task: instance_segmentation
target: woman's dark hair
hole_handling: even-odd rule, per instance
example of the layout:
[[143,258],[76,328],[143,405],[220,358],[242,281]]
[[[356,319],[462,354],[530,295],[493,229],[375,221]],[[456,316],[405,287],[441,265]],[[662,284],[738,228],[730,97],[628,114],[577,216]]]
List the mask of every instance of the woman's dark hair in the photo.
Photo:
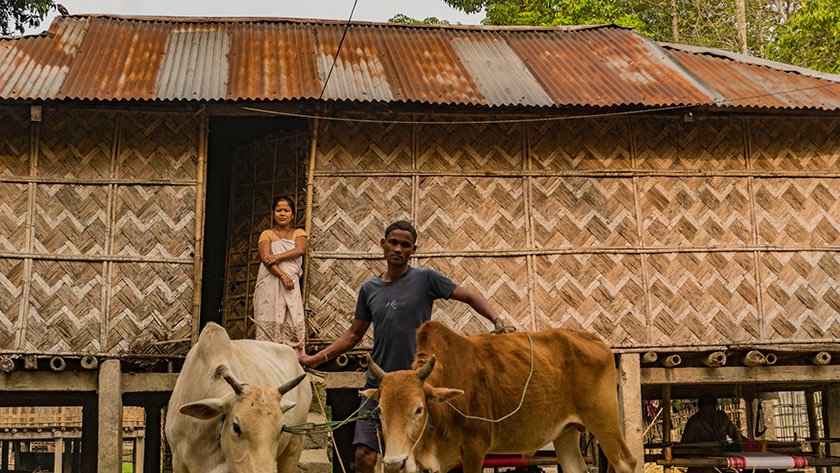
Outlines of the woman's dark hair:
[[415,244],[417,240],[417,232],[413,225],[407,221],[401,220],[392,223],[386,228],[385,233],[385,237],[386,239],[391,232],[395,230],[401,230],[409,232],[412,236]]
[[283,201],[287,202],[291,209],[293,217],[296,215],[296,211],[295,204],[292,198],[285,196],[277,196],[273,201],[271,209],[272,215],[274,211],[279,202]]

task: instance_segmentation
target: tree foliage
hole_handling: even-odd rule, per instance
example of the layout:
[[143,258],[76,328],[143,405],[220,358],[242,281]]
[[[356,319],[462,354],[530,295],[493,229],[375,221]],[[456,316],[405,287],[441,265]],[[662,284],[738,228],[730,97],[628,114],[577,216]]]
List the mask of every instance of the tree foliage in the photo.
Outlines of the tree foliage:
[[389,23],[412,24],[431,24],[446,25],[451,24],[446,20],[439,19],[435,17],[428,17],[421,20],[413,18],[404,14],[398,14],[388,20]]
[[[658,41],[674,42],[737,51],[739,47],[736,6],[736,0],[443,0],[449,5],[468,13],[487,12],[483,23],[491,25],[538,25],[545,26],[603,24],[613,24],[632,28]],[[840,0],[783,0],[746,0],[746,25],[748,50],[751,55],[769,58],[826,71],[837,71],[840,53]]]
[[39,26],[42,20],[53,6],[53,0],[0,0],[0,34],[8,35],[15,31],[23,33],[27,27],[33,28]]

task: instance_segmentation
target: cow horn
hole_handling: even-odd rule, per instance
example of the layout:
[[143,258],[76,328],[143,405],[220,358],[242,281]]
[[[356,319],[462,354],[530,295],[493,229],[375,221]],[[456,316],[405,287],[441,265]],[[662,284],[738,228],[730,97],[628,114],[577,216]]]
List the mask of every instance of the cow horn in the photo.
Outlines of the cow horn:
[[368,368],[377,380],[381,381],[385,375],[385,371],[374,362],[370,354],[367,354],[366,357]]
[[289,381],[280,386],[278,390],[281,396],[297,386],[307,375],[304,373]]
[[435,365],[436,359],[434,355],[432,355],[427,363],[417,370],[417,375],[420,380],[425,380],[431,373]]
[[237,395],[241,395],[243,391],[241,384],[236,379],[233,375],[229,368],[225,365],[219,365],[216,370],[215,374],[217,378],[222,377],[231,387]]

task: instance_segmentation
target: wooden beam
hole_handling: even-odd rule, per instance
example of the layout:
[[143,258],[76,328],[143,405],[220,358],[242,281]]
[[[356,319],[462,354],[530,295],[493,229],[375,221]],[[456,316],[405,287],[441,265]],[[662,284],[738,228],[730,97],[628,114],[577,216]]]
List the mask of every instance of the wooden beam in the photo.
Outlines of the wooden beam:
[[641,385],[648,385],[720,384],[744,383],[757,384],[776,384],[797,383],[812,384],[837,383],[840,378],[840,365],[816,366],[797,366],[730,367],[710,368],[641,368]]
[[97,391],[97,381],[96,372],[68,371],[59,372],[45,371],[15,371],[0,375],[0,391]]
[[56,433],[54,441],[54,465],[53,472],[62,473],[63,471],[63,461],[64,441],[60,431]]
[[[831,438],[840,435],[840,388],[834,387],[823,390],[822,395],[822,399],[825,416],[823,420],[826,429],[825,436]],[[829,456],[840,456],[840,444],[834,443],[828,443],[828,450]],[[831,468],[832,473],[840,473],[840,466]]]
[[119,360],[109,359],[102,362],[99,369],[98,404],[98,466],[97,471],[101,473],[121,473],[122,447],[122,410],[121,369]]
[[625,439],[631,452],[636,457],[636,473],[641,473],[644,468],[644,448],[642,408],[640,374],[640,356],[637,352],[630,354],[623,354],[619,356],[618,390],[619,398],[619,405],[622,417]]
[[177,373],[124,373],[122,376],[122,392],[125,393],[171,392],[174,388],[178,375]]
[[161,472],[161,416],[162,409],[159,405],[145,406],[146,420],[146,435],[144,440],[143,463],[144,469],[153,472]]

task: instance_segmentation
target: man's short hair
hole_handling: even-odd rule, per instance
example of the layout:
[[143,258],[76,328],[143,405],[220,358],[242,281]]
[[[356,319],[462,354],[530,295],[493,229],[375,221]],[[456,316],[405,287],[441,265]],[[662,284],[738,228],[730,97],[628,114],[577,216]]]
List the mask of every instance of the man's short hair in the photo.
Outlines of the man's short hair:
[[387,238],[390,233],[395,230],[401,230],[409,232],[412,236],[415,244],[417,240],[417,232],[414,226],[409,222],[404,220],[400,220],[392,223],[386,228],[385,233],[385,238]]
[[698,408],[708,407],[711,408],[717,408],[717,399],[713,393],[707,392],[703,392],[698,398]]

